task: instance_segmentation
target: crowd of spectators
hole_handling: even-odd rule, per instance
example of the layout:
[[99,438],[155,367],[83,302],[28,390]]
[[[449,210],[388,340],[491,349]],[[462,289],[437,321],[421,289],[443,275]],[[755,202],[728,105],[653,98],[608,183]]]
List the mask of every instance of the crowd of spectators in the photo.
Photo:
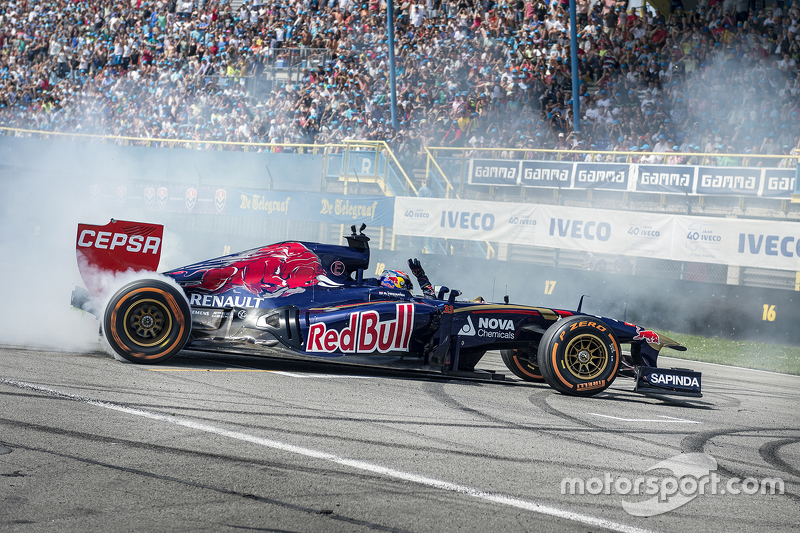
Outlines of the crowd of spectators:
[[[422,145],[476,148],[542,148],[676,153],[643,156],[645,161],[679,163],[693,162],[677,152],[719,153],[719,164],[738,164],[739,160],[724,154],[784,154],[799,146],[800,134],[798,65],[800,61],[800,10],[777,3],[760,10],[754,0],[703,1],[695,10],[684,11],[676,0],[668,16],[627,7],[627,0],[577,0],[579,95],[572,94],[568,3],[558,0],[403,0],[396,4],[397,130],[391,127],[385,0],[249,0],[236,9],[225,0],[0,0],[0,127],[174,140],[293,143],[328,143],[346,140],[387,140],[404,160],[413,165]],[[296,79],[263,81],[293,48],[304,58],[322,52],[323,62],[297,71]],[[572,98],[580,100],[580,134],[573,133]],[[603,161],[613,157],[597,154],[584,157]]]

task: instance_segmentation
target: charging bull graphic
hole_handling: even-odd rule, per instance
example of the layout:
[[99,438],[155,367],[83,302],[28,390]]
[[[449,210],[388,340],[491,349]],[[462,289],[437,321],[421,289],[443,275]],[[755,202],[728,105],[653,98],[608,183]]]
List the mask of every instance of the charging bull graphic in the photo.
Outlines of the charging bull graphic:
[[217,293],[240,287],[258,296],[271,298],[303,292],[306,287],[317,285],[327,288],[341,286],[328,277],[317,256],[302,244],[295,242],[285,242],[221,258],[215,261],[194,265],[197,269],[189,268],[168,273],[181,280],[184,288]]
[[637,325],[636,328],[637,334],[633,338],[633,340],[644,340],[651,344],[659,344],[660,340],[659,335],[653,331],[649,330],[645,330]]

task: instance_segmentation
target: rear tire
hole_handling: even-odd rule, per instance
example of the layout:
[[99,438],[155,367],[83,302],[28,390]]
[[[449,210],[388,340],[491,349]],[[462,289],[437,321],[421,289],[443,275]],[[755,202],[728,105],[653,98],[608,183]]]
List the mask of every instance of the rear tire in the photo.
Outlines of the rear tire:
[[139,280],[126,285],[113,296],[106,308],[104,316],[103,331],[106,339],[115,353],[127,360],[136,363],[154,364],[166,361],[178,353],[186,343],[191,332],[191,311],[188,303],[181,290],[165,282],[156,280]]
[[546,382],[539,368],[536,354],[521,350],[514,349],[512,350],[500,350],[502,360],[509,370],[516,376],[525,381],[540,383]]
[[619,343],[610,327],[594,317],[579,315],[560,320],[548,328],[540,343],[538,353],[538,363],[545,381],[554,389],[566,395],[579,396],[591,396],[602,392],[612,384],[618,372],[621,354]]

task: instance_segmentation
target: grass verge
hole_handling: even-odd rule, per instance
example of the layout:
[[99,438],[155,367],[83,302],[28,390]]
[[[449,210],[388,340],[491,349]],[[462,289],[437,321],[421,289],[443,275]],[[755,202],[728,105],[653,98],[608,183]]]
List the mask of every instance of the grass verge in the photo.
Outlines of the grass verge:
[[788,374],[800,375],[800,347],[796,347],[745,341],[721,339],[717,337],[709,338],[664,331],[658,333],[665,335],[687,347],[687,351],[681,352],[669,349],[662,350],[661,354],[669,357],[770,371]]

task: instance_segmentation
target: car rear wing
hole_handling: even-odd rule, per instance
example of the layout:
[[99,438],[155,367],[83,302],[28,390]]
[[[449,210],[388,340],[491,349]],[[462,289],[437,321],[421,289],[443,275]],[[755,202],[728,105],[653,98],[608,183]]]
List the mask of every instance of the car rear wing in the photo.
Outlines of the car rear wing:
[[79,224],[77,233],[76,248],[78,267],[86,287],[93,296],[99,296],[103,290],[105,279],[116,274],[129,271],[157,271],[159,265],[163,233],[163,225],[128,221],[111,220],[106,226]]

